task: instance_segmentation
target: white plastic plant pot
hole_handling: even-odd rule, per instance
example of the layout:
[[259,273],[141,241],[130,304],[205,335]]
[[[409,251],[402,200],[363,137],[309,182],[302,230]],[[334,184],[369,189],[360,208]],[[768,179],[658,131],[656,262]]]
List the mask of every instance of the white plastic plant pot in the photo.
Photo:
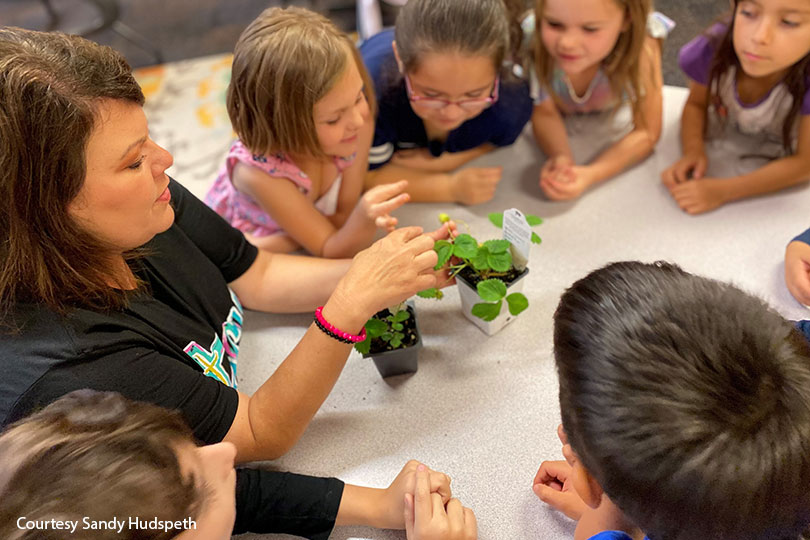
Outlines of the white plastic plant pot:
[[[462,305],[462,311],[464,315],[488,336],[492,336],[517,317],[512,315],[509,311],[506,300],[502,303],[501,310],[498,316],[491,321],[487,321],[472,314],[472,309],[474,305],[482,302],[475,287],[470,284],[463,276],[457,275],[457,283]],[[530,269],[526,268],[524,272],[517,277],[512,283],[507,286],[507,295],[518,292],[522,292],[525,277],[528,273]]]

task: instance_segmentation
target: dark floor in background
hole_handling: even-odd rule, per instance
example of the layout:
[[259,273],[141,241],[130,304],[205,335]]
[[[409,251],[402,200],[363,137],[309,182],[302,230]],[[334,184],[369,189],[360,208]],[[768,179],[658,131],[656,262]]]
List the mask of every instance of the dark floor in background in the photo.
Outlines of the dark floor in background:
[[[298,5],[321,8],[338,26],[347,31],[355,30],[355,3],[350,0],[301,0],[287,2],[264,0],[117,0],[120,7],[120,21],[141,35],[146,41],[145,46],[139,46],[110,29],[87,36],[101,43],[109,45],[123,52],[134,67],[155,63],[155,57],[147,49],[157,49],[165,62],[231,51],[238,36],[247,24],[265,8],[274,5]],[[675,20],[678,25],[666,43],[664,53],[664,79],[667,84],[685,85],[685,80],[677,66],[677,52],[682,45],[702,30],[728,7],[728,0],[659,0],[655,7]],[[0,0],[0,24],[47,30],[50,21],[43,2],[39,0]],[[59,29],[74,31],[88,28],[97,17],[95,10],[87,0],[49,0],[62,18],[59,22]],[[387,8],[385,15],[386,22],[392,21],[396,11]]]

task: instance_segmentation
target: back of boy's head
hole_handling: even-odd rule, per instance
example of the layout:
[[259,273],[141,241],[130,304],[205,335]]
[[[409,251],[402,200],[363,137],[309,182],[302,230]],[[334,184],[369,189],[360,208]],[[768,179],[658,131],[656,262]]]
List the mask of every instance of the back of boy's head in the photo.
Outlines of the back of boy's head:
[[[61,398],[42,410],[10,426],[0,437],[0,536],[5,540],[60,540],[68,537],[79,540],[126,539],[155,540],[173,538],[178,530],[141,529],[128,527],[128,517],[149,521],[156,518],[161,521],[196,520],[204,503],[204,487],[183,475],[177,455],[179,447],[193,443],[192,433],[179,414],[150,404],[129,401],[118,394],[79,390]],[[72,534],[50,528],[26,528],[26,522],[48,521],[52,519],[78,521],[78,526]],[[107,521],[117,518],[127,524],[120,535],[117,530],[85,528],[84,517],[93,522]]]
[[329,92],[346,70],[349,58],[353,58],[364,84],[364,90],[371,111],[375,110],[373,86],[358,51],[349,37],[324,16],[302,8],[290,7],[285,9],[274,7],[265,10],[243,31],[235,47],[231,78],[226,99],[228,113],[234,129],[247,148],[256,153],[280,152],[324,157],[316,132],[313,117],[313,106]]
[[810,346],[796,329],[762,301],[730,285],[686,273],[674,264],[624,262],[607,265],[575,283],[563,296],[555,314],[554,348],[558,372],[563,426],[574,451],[611,500],[653,540],[710,538],[734,540],[795,539],[810,520]]

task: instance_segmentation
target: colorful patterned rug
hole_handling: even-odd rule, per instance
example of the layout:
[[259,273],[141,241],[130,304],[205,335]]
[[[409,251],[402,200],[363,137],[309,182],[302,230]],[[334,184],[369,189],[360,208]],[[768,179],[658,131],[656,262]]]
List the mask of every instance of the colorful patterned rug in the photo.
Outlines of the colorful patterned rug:
[[145,110],[149,124],[151,138],[171,152],[175,161],[168,173],[183,184],[199,197],[203,196],[214,179],[234,136],[225,107],[225,96],[231,73],[232,54],[226,54],[198,58],[139,69],[134,73],[146,96]]

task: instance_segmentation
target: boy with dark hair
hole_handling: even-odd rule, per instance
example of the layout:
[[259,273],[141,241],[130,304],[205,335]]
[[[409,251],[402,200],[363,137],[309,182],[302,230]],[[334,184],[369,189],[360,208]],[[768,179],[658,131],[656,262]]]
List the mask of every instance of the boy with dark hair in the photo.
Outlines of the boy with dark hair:
[[543,462],[536,476],[534,490],[541,499],[579,521],[574,539],[595,538],[673,540],[688,539],[795,540],[810,522],[810,346],[796,328],[760,300],[732,286],[689,274],[672,264],[625,262],[608,265],[578,281],[563,296],[555,314],[554,348],[559,378],[563,451],[567,462]]

